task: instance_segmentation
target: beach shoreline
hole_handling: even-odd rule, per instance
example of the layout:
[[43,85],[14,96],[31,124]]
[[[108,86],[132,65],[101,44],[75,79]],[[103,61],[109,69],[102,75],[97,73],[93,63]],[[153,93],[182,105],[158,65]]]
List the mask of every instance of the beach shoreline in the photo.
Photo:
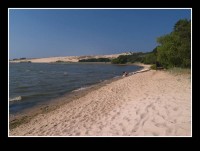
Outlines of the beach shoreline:
[[[48,100],[48,102],[41,103],[31,108],[25,109],[21,112],[18,112],[14,114],[10,114],[9,117],[10,130],[11,129],[12,129],[19,126],[20,125],[28,122],[34,117],[40,114],[46,114],[46,113],[56,109],[65,104],[69,102],[84,96],[93,91],[97,90],[102,87],[106,85],[116,81],[122,78],[122,76],[117,76],[100,82],[90,85],[86,87],[81,87],[77,89],[70,92],[66,92],[65,94],[55,98]],[[133,63],[131,64],[121,64],[124,66],[128,65],[132,65],[141,67],[142,68],[135,72],[130,72],[129,75],[148,69],[149,69],[150,65],[147,65],[139,63]],[[100,63],[92,62],[88,62],[84,63],[80,62],[76,62],[79,64],[98,64]],[[102,64],[101,61],[100,64]]]
[[[51,108],[43,108],[41,113],[37,114],[30,119],[23,123],[18,125],[10,130],[9,135],[12,136],[138,136],[138,135],[142,136],[171,135],[175,136],[179,135],[184,136],[189,136],[191,131],[190,94],[190,85],[186,77],[189,75],[174,76],[165,71],[149,71],[149,65],[136,64],[144,67],[138,74],[131,73],[129,76],[101,83],[97,86],[93,86],[85,91],[79,91],[75,97],[73,93],[71,95],[71,100],[65,101],[59,100],[63,103]],[[181,105],[181,100],[184,100],[184,105],[186,106]],[[69,98],[66,94],[62,99]],[[184,129],[179,127],[182,122]],[[184,117],[179,114],[184,112]],[[159,102],[163,106],[159,107]],[[174,92],[170,89],[174,88]],[[180,102],[180,106],[176,104]]]

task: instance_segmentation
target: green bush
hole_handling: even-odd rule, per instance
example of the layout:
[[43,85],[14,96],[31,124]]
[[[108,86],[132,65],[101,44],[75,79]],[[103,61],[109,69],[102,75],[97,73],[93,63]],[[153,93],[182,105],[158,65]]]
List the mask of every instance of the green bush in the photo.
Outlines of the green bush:
[[150,68],[153,70],[156,70],[157,69],[156,64],[153,64],[153,66],[152,64]]
[[155,64],[157,60],[157,58],[155,54],[153,53],[149,53],[151,54],[147,54],[143,59],[143,63],[146,64]]

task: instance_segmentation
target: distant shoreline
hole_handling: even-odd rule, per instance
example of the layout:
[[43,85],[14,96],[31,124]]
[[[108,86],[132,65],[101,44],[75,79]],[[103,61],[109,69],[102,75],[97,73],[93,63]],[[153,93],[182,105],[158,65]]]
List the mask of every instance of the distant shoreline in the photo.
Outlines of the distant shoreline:
[[[30,62],[33,63],[43,63],[58,64],[100,64],[109,65],[113,63],[109,62]],[[112,65],[122,66],[133,65],[138,66],[150,68],[148,67],[152,66],[148,64],[144,64],[139,62],[134,62],[136,63],[132,63],[120,64],[114,64]],[[22,62],[15,62],[11,61],[8,63],[31,63],[26,61]]]
[[17,59],[13,60],[9,60],[9,62],[14,63],[25,62],[30,61],[32,63],[53,63],[57,61],[70,62],[68,63],[79,62],[79,60],[85,59],[98,58],[107,58],[112,59],[116,58],[121,55],[128,55],[131,53],[119,53],[121,54],[117,54],[103,55],[93,55],[77,56],[70,56],[54,57],[38,58],[31,58],[33,59],[25,58]]

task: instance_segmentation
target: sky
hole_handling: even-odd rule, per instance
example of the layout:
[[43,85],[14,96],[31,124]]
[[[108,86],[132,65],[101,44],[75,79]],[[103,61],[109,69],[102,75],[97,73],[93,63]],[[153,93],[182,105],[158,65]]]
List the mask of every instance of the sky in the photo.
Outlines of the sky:
[[158,44],[156,41],[157,38],[172,31],[175,23],[180,19],[191,19],[191,10],[187,9],[81,9],[25,9],[9,9],[9,55],[10,59],[26,57],[27,58],[53,57],[56,56],[73,56],[88,55],[109,54],[113,54],[127,52],[145,52],[152,51]]

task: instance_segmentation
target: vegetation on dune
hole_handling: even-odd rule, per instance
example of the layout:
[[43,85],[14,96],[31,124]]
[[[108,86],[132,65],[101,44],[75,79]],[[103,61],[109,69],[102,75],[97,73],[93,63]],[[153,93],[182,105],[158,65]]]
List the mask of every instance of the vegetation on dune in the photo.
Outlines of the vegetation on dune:
[[72,63],[70,61],[66,61],[58,60],[54,62],[51,63]]
[[61,60],[57,60],[56,63],[63,63],[65,62]]
[[152,52],[148,52],[144,53],[145,52],[140,52],[134,53],[130,55],[120,55],[119,57],[112,60],[111,63],[116,64],[122,64],[131,63],[140,62],[146,64],[155,64],[157,60],[156,57],[156,51],[154,51],[158,48],[155,48]]
[[140,52],[136,53],[134,53],[130,55],[121,55],[118,57],[112,60],[111,63],[116,64],[123,64],[128,63],[141,62],[145,54],[146,53]]
[[91,58],[89,59],[82,59],[78,61],[80,62],[108,62],[112,61],[108,58]]

